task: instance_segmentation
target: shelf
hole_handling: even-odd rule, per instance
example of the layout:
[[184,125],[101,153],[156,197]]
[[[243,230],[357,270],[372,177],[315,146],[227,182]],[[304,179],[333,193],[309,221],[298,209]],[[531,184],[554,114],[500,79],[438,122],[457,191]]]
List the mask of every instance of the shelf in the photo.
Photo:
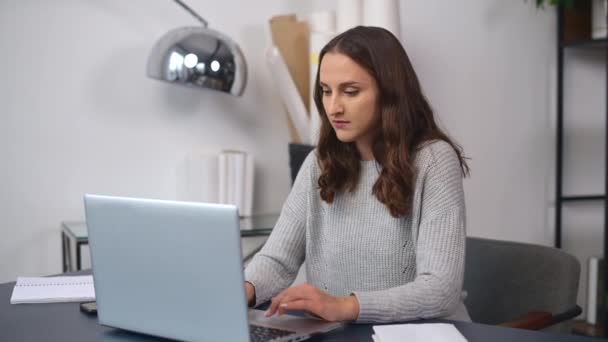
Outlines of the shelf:
[[606,200],[606,195],[580,195],[578,196],[565,196],[561,197],[561,200],[565,202],[586,201]]
[[[603,223],[600,228],[603,232],[602,245],[602,253],[608,256],[608,168],[603,171],[605,181],[603,188],[597,187],[598,194],[563,194],[564,172],[564,147],[566,139],[564,113],[567,108],[564,104],[567,90],[573,89],[566,86],[565,70],[568,59],[580,53],[591,54],[595,57],[601,57],[599,61],[586,59],[585,63],[593,62],[594,66],[599,63],[605,73],[603,82],[608,82],[608,69],[604,60],[608,54],[608,38],[592,39],[587,25],[591,20],[591,1],[572,1],[575,5],[568,10],[564,5],[558,5],[556,45],[556,67],[557,71],[556,86],[556,135],[555,139],[556,153],[555,159],[556,165],[555,189],[556,193],[554,246],[562,249],[562,228],[563,216],[565,207],[590,204],[597,205],[596,209],[602,208],[603,214]],[[608,335],[608,308],[604,307],[599,312],[598,325],[590,325],[583,321],[574,321],[573,334],[602,337]],[[608,134],[600,138],[607,148],[605,152],[596,157],[608,163]],[[604,110],[607,125],[601,125],[605,134],[608,127],[608,107],[605,103],[599,106]],[[608,281],[605,281],[600,290],[603,294],[608,292]],[[608,280],[608,268],[604,268],[599,272]],[[605,89],[601,97],[608,96]],[[568,40],[563,39],[568,36]]]
[[569,42],[561,42],[560,45],[563,48],[569,48],[602,49],[606,49],[608,46],[608,38],[603,38],[601,39],[578,40]]
[[603,327],[595,325],[591,325],[586,322],[582,320],[575,320],[573,327],[573,334],[577,335],[581,335],[591,337],[603,337]]

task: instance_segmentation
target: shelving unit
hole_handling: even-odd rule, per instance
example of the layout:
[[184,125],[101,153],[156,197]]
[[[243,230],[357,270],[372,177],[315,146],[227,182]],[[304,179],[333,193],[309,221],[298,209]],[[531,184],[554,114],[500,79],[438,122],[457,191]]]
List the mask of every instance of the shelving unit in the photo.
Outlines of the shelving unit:
[[[555,231],[555,247],[562,248],[562,206],[567,203],[594,201],[603,201],[604,209],[604,223],[603,230],[604,234],[603,249],[604,258],[605,260],[608,252],[608,202],[606,199],[608,192],[608,133],[605,137],[605,156],[599,156],[604,158],[605,172],[605,183],[604,194],[596,194],[564,195],[562,186],[563,178],[563,162],[564,110],[563,106],[564,94],[564,56],[566,51],[570,49],[591,49],[602,52],[606,55],[605,71],[606,69],[606,97],[608,100],[608,39],[584,39],[564,41],[564,7],[559,7],[558,12],[557,58],[557,108],[556,161],[556,186]],[[588,332],[591,328],[594,335],[600,334],[604,336],[605,329],[601,329],[601,326],[608,327],[608,314],[605,314],[603,323],[596,327],[586,327]],[[608,101],[605,109],[605,132],[608,132]],[[608,263],[604,263],[604,279],[608,279]],[[608,280],[604,284],[604,294],[608,293]],[[598,300],[606,302],[606,298],[598,298]],[[608,306],[603,309],[608,311]],[[577,329],[579,333],[585,333]]]
[[584,48],[593,48],[606,49],[607,44],[608,40],[605,38],[601,39],[596,39],[582,40],[571,42],[565,42],[567,43],[561,42],[559,43],[561,48],[575,48],[579,47]]

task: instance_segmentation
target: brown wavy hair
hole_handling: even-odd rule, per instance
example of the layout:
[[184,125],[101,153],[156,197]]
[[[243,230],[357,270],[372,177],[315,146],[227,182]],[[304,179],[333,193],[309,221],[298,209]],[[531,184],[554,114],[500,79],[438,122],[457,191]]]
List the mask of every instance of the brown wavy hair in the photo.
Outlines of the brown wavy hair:
[[[372,151],[375,159],[382,168],[378,179],[373,187],[373,193],[379,201],[386,205],[393,217],[405,216],[411,213],[416,171],[414,163],[417,149],[424,143],[434,140],[442,140],[450,144],[458,155],[463,176],[468,175],[469,169],[461,147],[450,139],[436,124],[433,112],[421,89],[419,81],[406,52],[397,38],[384,28],[359,26],[346,31],[332,39],[321,51],[319,57],[319,66],[321,65],[324,55],[329,52],[344,54],[366,70],[376,81],[379,92],[377,107],[380,113],[380,124],[372,143]],[[314,101],[322,121],[316,154],[321,171],[318,181],[321,198],[328,203],[332,203],[337,192],[355,191],[360,175],[360,155],[354,142],[346,143],[339,141],[326,114],[322,100],[322,90],[320,84],[318,67],[314,92]]]

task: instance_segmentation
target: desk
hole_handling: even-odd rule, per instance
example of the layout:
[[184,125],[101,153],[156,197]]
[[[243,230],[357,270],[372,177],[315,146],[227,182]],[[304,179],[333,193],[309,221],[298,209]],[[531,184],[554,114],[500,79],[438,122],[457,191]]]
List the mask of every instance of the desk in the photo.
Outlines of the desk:
[[[88,235],[86,223],[81,221],[64,221],[61,225],[62,257],[62,268],[63,272],[70,272],[82,270],[82,247],[88,244]],[[242,237],[253,237],[268,236],[274,227],[280,214],[258,214],[248,217],[241,217],[239,223]],[[72,259],[72,243],[75,247],[75,268]],[[258,250],[254,250],[250,255],[244,254],[246,260]]]
[[[162,341],[162,340],[141,335],[133,334],[98,325],[96,316],[89,316],[80,312],[78,303],[42,304],[32,304],[10,305],[10,297],[14,283],[0,284],[0,341],[21,341],[26,342],[37,341]],[[471,342],[510,342],[514,341],[519,342],[591,342],[608,341],[603,339],[569,335],[560,335],[472,323],[458,322],[448,322],[454,324],[459,331]],[[311,341],[323,341],[346,342],[371,341],[372,325],[346,325],[343,330],[333,332],[323,336],[314,337]]]

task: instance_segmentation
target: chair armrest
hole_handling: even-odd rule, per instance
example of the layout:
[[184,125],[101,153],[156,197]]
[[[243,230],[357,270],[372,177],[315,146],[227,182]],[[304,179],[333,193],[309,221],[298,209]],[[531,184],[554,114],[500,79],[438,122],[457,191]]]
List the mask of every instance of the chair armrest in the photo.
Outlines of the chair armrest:
[[564,312],[553,315],[552,321],[551,325],[559,323],[568,320],[572,319],[576,317],[582,313],[582,309],[580,306],[576,305],[572,308],[571,308]]
[[534,312],[530,312],[516,319],[501,323],[498,325],[509,327],[532,330],[538,330],[543,329],[558,323],[572,319],[581,314],[582,310],[577,304],[576,306],[564,312],[553,315],[551,313],[542,311]]
[[553,317],[550,312],[530,312],[513,320],[512,320],[498,324],[502,326],[522,329],[535,330],[539,330],[546,327],[551,325]]

